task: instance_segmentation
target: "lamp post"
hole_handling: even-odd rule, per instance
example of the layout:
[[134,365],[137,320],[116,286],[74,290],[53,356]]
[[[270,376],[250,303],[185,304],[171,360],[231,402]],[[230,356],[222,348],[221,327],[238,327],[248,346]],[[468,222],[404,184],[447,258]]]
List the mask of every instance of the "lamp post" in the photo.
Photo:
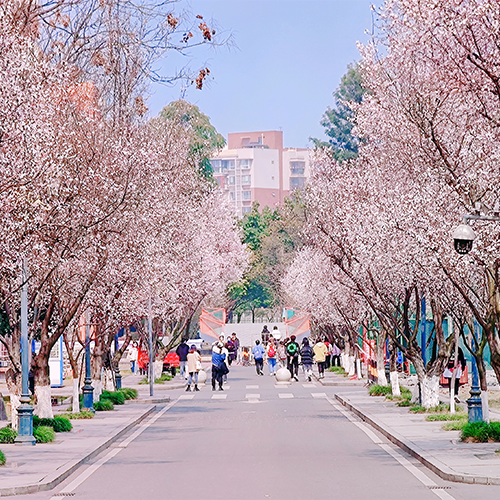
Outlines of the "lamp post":
[[[476,235],[469,224],[471,220],[475,220],[500,222],[500,215],[497,211],[492,215],[481,215],[478,209],[475,214],[465,214],[463,217],[463,223],[457,227],[453,233],[454,245],[455,250],[460,254],[466,254],[470,252]],[[483,421],[483,416],[481,394],[481,390],[479,382],[479,377],[475,359],[472,356],[472,383],[470,393],[471,397],[467,400],[468,408],[468,422],[474,422]]]
[[90,411],[94,412],[93,403],[93,387],[91,384],[91,371],[90,348],[90,315],[88,309],[85,314],[85,363],[86,373],[84,385],[83,390],[83,411]]
[[[121,386],[122,378],[120,372],[119,365],[119,361],[117,361],[115,367],[115,380],[116,390],[121,389],[122,385]],[[119,351],[118,332],[115,336],[114,340],[115,344],[115,354]]]
[[21,353],[22,375],[22,394],[20,400],[21,404],[18,409],[19,426],[18,435],[15,440],[15,444],[22,445],[35,445],[36,441],[33,435],[33,408],[30,402],[28,383],[29,357],[28,328],[28,299],[27,276],[27,268],[25,259],[23,259],[22,266],[21,310]]

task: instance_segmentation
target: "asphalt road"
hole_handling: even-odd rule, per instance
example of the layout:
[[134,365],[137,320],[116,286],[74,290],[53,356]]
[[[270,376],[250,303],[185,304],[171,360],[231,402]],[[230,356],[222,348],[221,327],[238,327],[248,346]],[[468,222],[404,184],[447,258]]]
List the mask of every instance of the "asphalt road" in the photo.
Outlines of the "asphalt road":
[[251,367],[232,367],[225,392],[213,392],[208,385],[196,393],[172,391],[172,403],[156,413],[152,420],[146,422],[127,437],[53,491],[18,498],[58,500],[62,498],[119,500],[158,499],[208,500],[217,499],[260,499],[305,500],[312,499],[435,500],[439,498],[446,500],[500,499],[500,487],[461,484],[445,482],[340,407],[333,399],[333,393],[343,389],[324,387],[317,383],[295,382],[289,387],[277,386],[273,377],[267,375],[259,377]]

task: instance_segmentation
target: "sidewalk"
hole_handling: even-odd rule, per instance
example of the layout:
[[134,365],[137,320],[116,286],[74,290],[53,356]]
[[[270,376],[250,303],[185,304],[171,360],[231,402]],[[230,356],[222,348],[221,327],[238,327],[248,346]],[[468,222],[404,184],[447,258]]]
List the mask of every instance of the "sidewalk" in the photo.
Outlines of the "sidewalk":
[[[451,481],[475,484],[491,484],[500,485],[500,453],[495,453],[500,447],[500,443],[463,443],[459,441],[460,431],[446,431],[442,429],[443,422],[430,422],[425,419],[426,414],[414,414],[409,412],[408,408],[399,407],[393,402],[387,400],[383,397],[375,397],[369,396],[367,390],[351,391],[347,389],[335,394],[336,399],[347,408],[384,435],[389,440],[410,454],[443,479]],[[490,410],[490,417],[494,420],[500,420],[500,412]]]
[[[154,397],[149,396],[149,385],[138,384],[144,377],[136,375],[130,375],[122,378],[122,386],[137,389],[139,393],[139,399],[128,401],[123,405],[116,406],[113,412],[97,412],[93,419],[72,420],[73,430],[67,433],[56,433],[56,439],[53,443],[39,444],[32,446],[20,446],[12,444],[1,444],[0,448],[8,459],[6,465],[0,467],[0,497],[38,492],[52,489],[74,472],[82,465],[110,446],[136,425],[154,412],[158,405],[162,405],[170,400],[169,394],[172,390],[185,388],[186,383],[177,376],[174,380],[161,384],[154,384]],[[53,395],[71,396],[71,387],[53,388]],[[53,406],[55,415],[67,410],[67,405]]]

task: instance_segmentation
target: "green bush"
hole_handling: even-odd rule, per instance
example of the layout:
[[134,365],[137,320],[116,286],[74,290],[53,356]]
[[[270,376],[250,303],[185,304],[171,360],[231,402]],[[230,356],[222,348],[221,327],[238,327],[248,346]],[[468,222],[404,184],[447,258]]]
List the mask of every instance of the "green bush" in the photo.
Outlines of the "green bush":
[[6,459],[4,454],[0,449],[0,466],[5,465],[6,461]]
[[369,392],[370,396],[384,396],[391,395],[392,393],[391,386],[372,385],[371,387],[370,385]]
[[51,442],[55,440],[55,433],[54,429],[50,426],[43,426],[41,425],[33,428],[33,434],[37,443],[46,443]]
[[5,427],[1,429],[0,430],[0,443],[10,444],[14,442],[18,434],[15,430],[10,427]]
[[404,399],[400,401],[397,404],[398,407],[409,407],[413,404],[410,399]]
[[114,410],[114,406],[112,401],[108,399],[104,399],[94,403],[94,409],[97,411],[110,411]]
[[428,415],[426,418],[427,421],[455,421],[462,420],[467,418],[467,414],[463,413],[456,413],[452,414],[442,413]]
[[344,368],[337,366],[331,366],[329,369],[330,372],[332,372],[336,373],[340,375],[346,375]]
[[56,416],[52,419],[48,418],[40,418],[34,414],[33,419],[33,427],[44,426],[48,426],[53,428],[55,432],[68,432],[72,430],[72,425],[68,418],[63,416]]
[[[160,377],[155,380],[155,383],[163,383],[163,382],[172,380],[173,377],[169,374],[165,373],[163,373]],[[139,384],[144,385],[149,384],[148,378],[146,377],[139,382]]]
[[105,399],[109,400],[114,404],[119,405],[123,405],[125,401],[125,397],[123,393],[119,391],[114,392],[108,391],[103,391],[100,397],[100,401],[107,400]]
[[90,419],[94,417],[94,412],[90,411],[80,411],[82,412],[74,413],[67,413],[60,415],[68,419]]
[[124,396],[126,401],[127,400],[136,399],[138,396],[138,391],[132,388],[122,388],[117,392],[121,392]]

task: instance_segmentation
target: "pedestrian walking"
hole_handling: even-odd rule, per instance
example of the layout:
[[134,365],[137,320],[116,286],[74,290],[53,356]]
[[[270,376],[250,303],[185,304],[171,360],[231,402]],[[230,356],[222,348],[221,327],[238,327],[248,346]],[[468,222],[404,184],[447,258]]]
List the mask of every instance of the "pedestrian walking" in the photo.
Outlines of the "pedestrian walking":
[[186,391],[191,391],[191,385],[194,379],[194,391],[199,391],[198,384],[198,373],[201,368],[201,356],[197,350],[195,345],[192,345],[189,352],[187,356],[187,370],[189,374],[188,379],[188,383]]
[[287,359],[286,349],[284,341],[280,341],[282,342],[277,343],[277,358],[280,368],[282,368],[286,367],[286,363]]
[[287,363],[287,367],[291,374],[292,378],[298,381],[298,366],[300,351],[300,347],[296,340],[296,336],[292,335],[289,342],[286,343]]
[[216,389],[216,382],[221,392],[223,389],[223,377],[228,371],[225,361],[226,354],[223,352],[224,348],[223,343],[219,341],[213,346],[212,351],[212,390],[215,391]]
[[263,370],[263,365],[265,350],[258,339],[255,342],[255,346],[253,347],[252,352],[255,362],[256,370],[258,375],[264,375]]
[[304,338],[302,342],[302,347],[300,351],[301,363],[302,363],[305,375],[307,381],[312,382],[312,370],[313,360],[314,354],[312,349],[307,338]]
[[336,345],[338,344],[332,344],[332,366],[339,366],[340,368],[340,359],[341,349]]
[[228,363],[230,367],[232,363],[232,362],[236,360],[237,358],[237,354],[239,346],[239,341],[237,337],[236,338],[236,333],[232,333],[231,337],[227,340],[226,347],[228,351]]
[[137,373],[138,365],[137,367],[138,355],[139,351],[138,350],[136,342],[134,342],[130,348],[129,351],[129,357],[131,364],[131,370],[133,374]]
[[272,334],[273,338],[277,341],[280,341],[282,336],[281,332],[280,331],[276,325],[273,328]]
[[325,360],[325,369],[329,369],[331,365],[331,344],[328,342],[326,341],[324,342],[327,348],[327,352]]
[[[465,370],[466,364],[465,356],[461,347],[458,347],[458,359],[455,374],[455,382],[454,395],[456,403],[461,403],[458,395],[459,391],[460,384],[460,380],[463,370]],[[443,376],[448,380],[449,386],[449,392],[451,397],[451,383],[455,366],[455,356],[453,352],[449,360],[446,368],[444,371]]]
[[183,338],[178,346],[176,350],[176,354],[179,356],[180,364],[179,362],[180,370],[180,374],[181,378],[187,378],[186,372],[187,356],[189,352],[189,347],[186,342],[186,338]]
[[275,375],[276,370],[277,354],[276,344],[271,334],[270,339],[267,348],[267,355],[269,370],[270,376]]
[[314,354],[314,358],[318,366],[319,378],[324,378],[325,365],[326,357],[328,349],[324,342],[320,339],[315,345],[313,349]]
[[265,345],[267,343],[269,334],[270,333],[267,327],[267,325],[264,325],[261,334],[262,343]]

